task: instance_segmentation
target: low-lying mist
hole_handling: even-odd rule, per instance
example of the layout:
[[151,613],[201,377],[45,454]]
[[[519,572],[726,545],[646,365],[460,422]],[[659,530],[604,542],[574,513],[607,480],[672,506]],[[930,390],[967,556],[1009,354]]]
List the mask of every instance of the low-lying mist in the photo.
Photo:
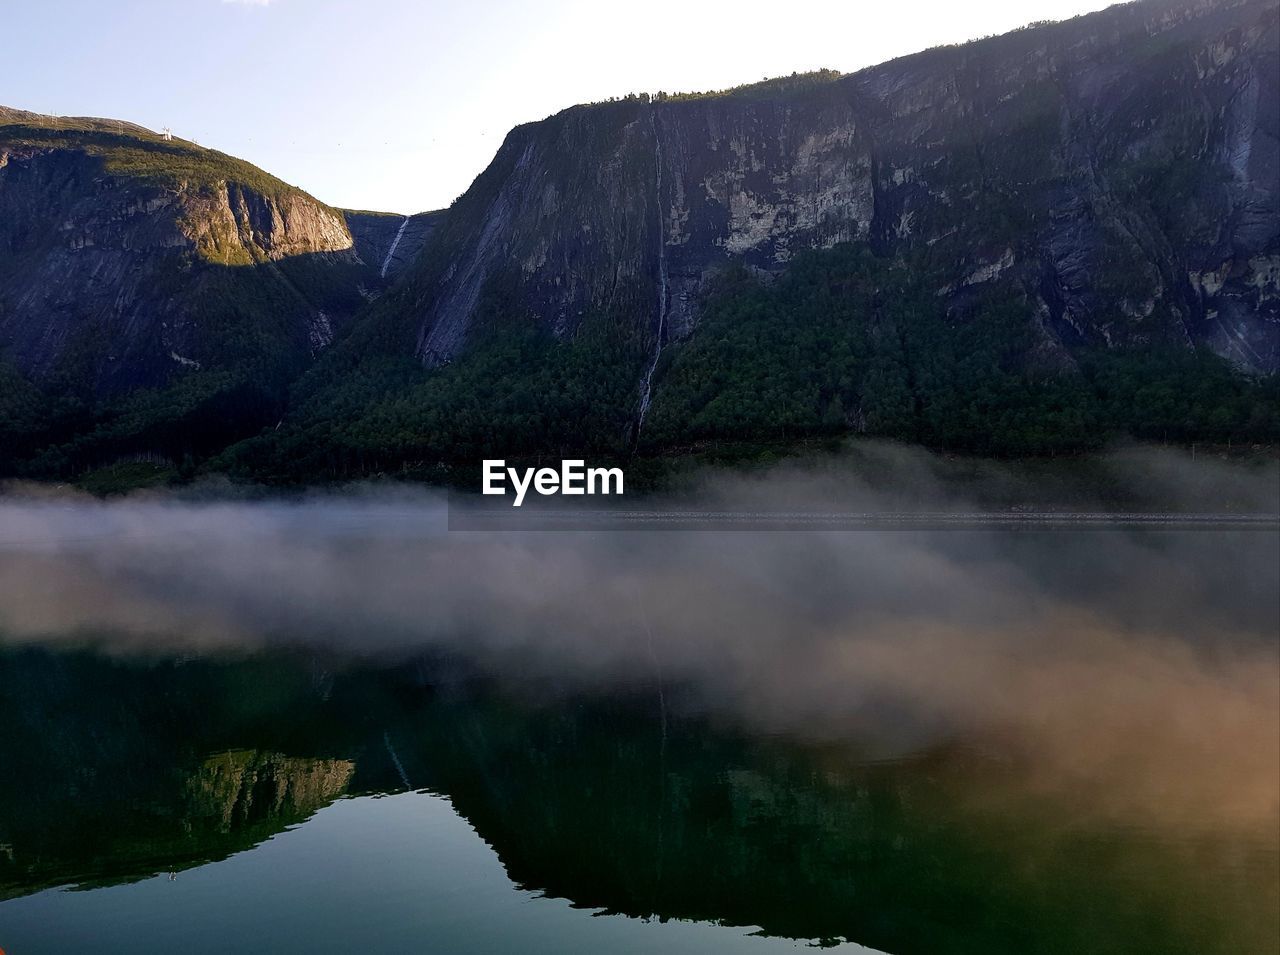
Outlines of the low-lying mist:
[[[195,652],[289,644],[376,655],[450,654],[493,676],[540,689],[603,692],[654,688],[664,707],[695,708],[759,731],[851,745],[862,755],[888,759],[959,739],[1021,765],[1024,784],[1046,792],[1091,786],[1098,813],[1274,833],[1280,796],[1280,540],[1275,531],[710,531],[448,532],[445,498],[414,489],[361,487],[285,500],[236,501],[155,495],[111,501],[44,493],[0,497],[0,642],[63,645],[91,642],[107,651]],[[901,507],[942,510],[1035,501],[1047,478],[992,464],[968,466],[964,483],[951,480],[951,465],[921,453],[878,447],[868,471],[868,458],[786,466],[751,475],[705,475],[685,499],[726,508]],[[1153,491],[1185,508],[1275,510],[1280,487],[1274,462],[1251,468],[1144,451],[1105,462],[1112,493],[1139,499]]]

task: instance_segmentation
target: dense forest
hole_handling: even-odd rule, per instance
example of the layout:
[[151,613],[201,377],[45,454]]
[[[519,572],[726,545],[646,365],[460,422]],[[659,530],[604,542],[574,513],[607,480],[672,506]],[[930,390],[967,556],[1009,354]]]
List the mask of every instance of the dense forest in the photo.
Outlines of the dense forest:
[[666,355],[659,394],[641,446],[656,450],[690,441],[745,437],[785,439],[817,434],[864,433],[970,453],[1013,455],[1084,451],[1124,438],[1176,442],[1275,441],[1280,424],[1276,378],[1248,378],[1211,353],[1157,341],[1142,350],[1062,349],[1044,336],[1024,295],[1010,284],[987,289],[948,311],[943,308],[923,267],[878,259],[863,248],[847,245],[801,256],[780,282],[767,284],[736,268],[722,276],[695,336]]
[[1029,304],[1013,286],[991,289],[948,312],[923,266],[874,256],[864,247],[848,244],[799,256],[783,277],[773,280],[732,265],[713,282],[692,337],[664,348],[655,375],[652,407],[638,436],[635,430],[647,346],[633,324],[599,317],[585,321],[570,342],[560,342],[521,312],[516,301],[495,284],[482,305],[476,340],[460,360],[429,372],[406,358],[366,359],[342,378],[295,389],[295,410],[283,426],[230,449],[214,463],[240,477],[289,482],[390,473],[429,479],[474,481],[477,462],[485,456],[556,458],[570,452],[614,457],[658,457],[730,442],[749,454],[752,443],[775,445],[819,437],[872,435],[978,455],[1031,455],[1085,452],[1125,439],[1186,443],[1275,442],[1280,435],[1280,390],[1276,379],[1245,376],[1211,353],[1166,344],[1125,351],[1082,349],[1072,354],[1044,345]]
[[652,408],[637,435],[638,382],[653,352],[634,322],[602,316],[584,320],[570,341],[560,341],[528,316],[500,282],[489,283],[470,349],[458,360],[430,371],[402,353],[372,349],[351,369],[321,363],[288,388],[283,383],[301,369],[280,367],[246,328],[224,371],[188,373],[163,390],[143,390],[104,405],[63,381],[46,393],[1,365],[3,467],[9,475],[70,479],[123,460],[146,460],[167,478],[220,470],[243,480],[289,484],[387,474],[440,482],[473,480],[477,461],[486,456],[556,458],[572,452],[613,459],[654,458],[730,443],[739,447],[868,434],[977,455],[1035,455],[1086,452],[1126,439],[1182,443],[1273,443],[1280,439],[1280,385],[1275,377],[1248,377],[1208,352],[1156,343],[1146,349],[1065,351],[1042,335],[1030,306],[1013,286],[993,288],[946,307],[921,266],[873,255],[864,247],[844,245],[799,256],[782,278],[761,277],[736,264],[721,272],[708,291],[693,336],[664,347],[655,375]]

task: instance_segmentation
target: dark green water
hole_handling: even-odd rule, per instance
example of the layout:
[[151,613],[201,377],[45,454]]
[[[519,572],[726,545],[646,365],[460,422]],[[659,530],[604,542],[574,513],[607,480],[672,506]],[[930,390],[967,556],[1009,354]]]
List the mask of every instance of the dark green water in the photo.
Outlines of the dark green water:
[[840,941],[890,953],[1265,952],[1275,950],[1278,907],[1276,832],[1266,826],[1237,831],[1092,816],[1090,792],[1030,793],[1008,760],[957,738],[890,762],[865,759],[850,747],[754,735],[719,725],[641,687],[608,696],[511,693],[435,659],[376,665],[302,653],[174,658],[21,648],[0,654],[0,943],[8,955],[54,952],[765,952]]

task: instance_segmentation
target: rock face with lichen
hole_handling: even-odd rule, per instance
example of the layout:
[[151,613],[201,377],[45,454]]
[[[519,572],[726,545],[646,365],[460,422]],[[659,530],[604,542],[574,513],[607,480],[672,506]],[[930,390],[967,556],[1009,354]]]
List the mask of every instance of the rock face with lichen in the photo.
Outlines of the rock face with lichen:
[[938,296],[957,301],[994,281],[1011,283],[1033,303],[1045,352],[1065,355],[1074,345],[1200,344],[1252,372],[1280,369],[1280,17],[1275,0],[1144,0],[1085,17],[910,56],[854,74],[821,73],[773,81],[717,95],[638,97],[576,108],[512,130],[489,168],[454,206],[418,266],[412,298],[416,355],[428,365],[450,360],[464,348],[487,283],[501,282],[536,320],[567,337],[590,315],[611,314],[639,323],[651,344],[683,337],[696,327],[698,293],[711,272],[734,258],[764,272],[780,272],[797,251],[844,242],[867,243],[879,254],[910,256],[938,273]]
[[217,367],[240,337],[301,363],[329,343],[336,329],[364,302],[357,289],[378,287],[379,273],[361,259],[342,213],[240,161],[125,124],[99,120],[51,120],[11,109],[0,112],[0,351],[30,378],[40,382],[60,375],[75,377],[96,394],[114,394],[142,385],[160,385],[185,369]]

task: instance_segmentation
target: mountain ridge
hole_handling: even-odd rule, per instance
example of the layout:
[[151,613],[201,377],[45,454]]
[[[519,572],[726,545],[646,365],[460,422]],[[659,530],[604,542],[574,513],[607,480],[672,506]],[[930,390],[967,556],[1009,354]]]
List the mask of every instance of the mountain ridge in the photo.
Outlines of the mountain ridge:
[[[1193,440],[1270,438],[1276,426],[1251,390],[1280,367],[1280,45],[1276,0],[1141,0],[1097,13],[910,55],[851,73],[796,74],[715,93],[637,95],[574,107],[510,130],[491,163],[447,210],[404,216],[333,209],[233,158],[189,144],[147,143],[174,152],[157,171],[137,157],[96,156],[121,137],[157,137],[107,120],[78,120],[95,140],[77,161],[101,166],[59,179],[112,183],[112,172],[186,184],[210,209],[186,218],[209,226],[183,238],[198,261],[129,333],[159,352],[165,372],[132,384],[204,391],[212,370],[255,380],[255,411],[211,441],[173,443],[175,432],[198,431],[182,401],[163,427],[124,425],[119,411],[88,404],[78,423],[23,425],[23,459],[72,435],[73,453],[37,453],[35,473],[80,468],[126,451],[197,461],[270,423],[271,428],[213,463],[249,477],[349,476],[387,470],[420,475],[493,449],[656,453],[692,441],[867,432],[963,449],[1021,451],[1091,447],[1121,433],[1175,434]],[[256,346],[198,350],[210,323],[197,309],[187,324],[203,336],[176,348],[152,320],[213,265],[276,290],[266,311],[241,306],[254,296],[226,290],[221,299]],[[12,287],[38,273],[27,266],[20,277],[0,275],[0,343],[29,375],[32,343],[67,306],[22,295],[26,312],[4,305]],[[28,114],[0,110],[0,208],[19,165],[55,152]],[[47,253],[50,262],[101,254],[96,241]],[[1143,393],[1158,427],[1121,410]],[[258,333],[281,320],[280,294],[295,302],[271,345]],[[254,349],[279,355],[266,373]],[[966,411],[962,397],[977,390],[986,396]],[[982,436],[989,418],[1003,438]],[[10,229],[9,249],[29,238]]]
[[[1178,31],[1194,34],[1180,39],[1185,48],[1206,40],[1208,53],[1213,56],[1213,43],[1226,42],[1233,45],[1218,52],[1226,58],[1222,68],[1243,55],[1265,60],[1261,65],[1264,102],[1253,104],[1253,123],[1275,105],[1275,4],[1264,2],[1199,2],[1188,4],[1162,2],[1128,4],[1086,16],[960,45],[927,50],[853,73],[835,76],[816,86],[815,96],[827,98],[825,103],[789,102],[787,108],[827,110],[818,120],[829,124],[833,112],[849,143],[800,142],[793,152],[800,153],[807,145],[818,154],[809,169],[814,182],[800,185],[801,194],[820,208],[806,221],[805,210],[789,207],[781,190],[754,187],[749,178],[756,170],[739,163],[705,164],[692,172],[719,177],[715,213],[728,220],[727,224],[705,223],[699,236],[696,220],[692,227],[681,228],[680,217],[697,216],[704,210],[681,194],[661,197],[668,207],[664,214],[664,245],[676,247],[676,277],[692,273],[699,281],[705,269],[703,261],[681,263],[681,245],[721,243],[728,252],[745,255],[755,266],[769,268],[786,260],[789,245],[828,244],[840,240],[867,241],[886,250],[902,237],[927,226],[922,220],[927,215],[939,215],[921,194],[920,167],[938,157],[913,149],[916,137],[906,136],[903,143],[886,143],[883,127],[890,122],[919,123],[928,114],[951,110],[954,118],[967,119],[966,110],[977,120],[983,119],[977,100],[967,100],[955,84],[971,80],[977,88],[999,67],[1016,71],[998,95],[1032,98],[1010,81],[1036,80],[1038,95],[1052,95],[1054,84],[1068,84],[1070,69],[1078,67],[1081,46],[1091,56],[1130,41],[1144,30],[1143,41],[1178,39]],[[474,307],[478,292],[476,276],[485,272],[478,265],[495,256],[493,238],[525,234],[536,238],[517,250],[518,240],[508,240],[500,252],[520,258],[525,272],[536,272],[542,267],[538,257],[550,255],[557,238],[530,224],[546,221],[542,206],[553,206],[559,215],[567,212],[572,223],[566,230],[576,247],[564,251],[566,255],[584,255],[578,235],[584,223],[595,232],[621,223],[605,219],[600,223],[586,223],[573,218],[580,211],[564,204],[564,195],[572,190],[571,179],[592,171],[574,168],[572,173],[556,179],[559,195],[543,188],[539,194],[519,183],[494,193],[494,220],[507,216],[511,203],[525,203],[528,222],[509,221],[488,228],[478,225],[471,240],[470,259],[457,265],[454,275],[433,293],[434,301],[423,304],[416,352],[429,363],[453,356],[465,338],[468,311]],[[485,202],[486,180],[506,169],[514,176],[532,160],[533,152],[552,152],[558,144],[546,142],[552,137],[589,139],[590,131],[579,130],[589,120],[601,126],[618,123],[617,111],[652,105],[652,116],[667,116],[669,126],[681,126],[679,112],[710,110],[712,102],[731,110],[734,101],[755,99],[769,84],[756,84],[727,93],[653,98],[642,96],[624,100],[573,107],[536,123],[522,124],[510,132],[493,163],[454,207]],[[1139,278],[1145,287],[1134,291],[1143,292],[1119,303],[1128,317],[1137,318],[1162,298],[1182,298],[1170,305],[1175,314],[1169,331],[1193,341],[1202,331],[1173,327],[1202,319],[1192,313],[1210,310],[1193,295],[1172,286],[1196,283],[1198,292],[1215,286],[1236,267],[1229,254],[1220,262],[1197,262],[1191,278],[1174,275],[1165,264],[1143,261],[1154,258],[1151,248],[1164,240],[1148,223],[1115,222],[1114,233],[1089,237],[1095,245],[1116,244],[1133,257],[1138,271],[1151,273],[1125,277],[1132,284]],[[1074,248],[1051,250],[1047,267],[1053,271],[1055,285],[1041,297],[1053,321],[1084,337],[1095,331],[1086,319],[1097,308],[1087,300],[1094,290],[1081,287],[1071,255],[1080,250],[1077,242]],[[1211,347],[1243,367],[1268,372],[1275,370],[1277,357],[1274,304],[1269,304],[1269,323],[1251,323],[1235,308],[1235,327],[1202,332]],[[618,168],[637,179],[629,197],[620,196],[613,184],[602,184],[594,203],[611,211],[630,199],[630,217],[644,215],[638,195],[655,180],[654,169],[636,170],[635,165],[646,160],[637,153],[653,150],[643,133],[644,122],[626,122],[615,133],[631,138],[630,144],[616,139],[594,168]],[[1249,197],[1254,225],[1273,219],[1278,207],[1273,180],[1276,174],[1275,130],[1267,128],[1266,154],[1257,164],[1258,168],[1245,176],[1245,188],[1265,195]],[[981,270],[1003,271],[1007,248],[998,247],[998,241],[1009,236],[994,235],[960,237],[970,239],[964,268],[951,278],[957,285],[981,276]],[[673,327],[678,334],[687,331],[695,319],[685,304],[697,294],[697,283],[678,281],[673,300]],[[545,316],[550,323],[564,331],[572,326],[573,313],[584,305],[580,298],[571,294],[554,303],[559,313]],[[1098,195],[1087,197],[1090,214],[1107,211],[1096,207],[1116,204],[1109,183],[1082,185],[1074,199],[1086,188]],[[704,157],[733,137],[712,132],[682,153]],[[1029,63],[987,65],[982,57],[1002,48],[1015,48],[1016,54],[1032,58]],[[1084,174],[1096,177],[1094,156],[1044,157],[1075,165]],[[727,147],[746,150],[759,149],[766,144],[745,134]],[[1253,243],[1253,250],[1274,254],[1275,229]],[[1063,104],[1030,104],[1044,114],[1054,107],[1064,114],[1076,107],[1062,95]],[[686,187],[677,169],[667,169],[668,190]],[[958,79],[946,73],[937,82],[930,72],[941,64],[960,71]],[[1270,257],[1260,265],[1245,264],[1251,276],[1271,272]],[[653,262],[625,263],[631,271],[656,272]],[[985,102],[991,121],[1000,121],[1002,104]],[[576,140],[551,160],[573,162],[565,153],[584,145]],[[753,122],[759,117],[721,117],[706,120]],[[581,276],[556,274],[549,281],[563,284]],[[1229,218],[1237,207],[1220,201],[1222,218]],[[946,221],[946,226],[928,237],[936,243],[955,222]],[[770,165],[769,156],[753,154],[750,163]],[[796,176],[797,170],[769,168],[770,174]],[[1045,214],[1061,214],[1063,209],[1042,202]],[[1153,87],[1170,78],[1156,73],[1147,83]],[[972,204],[978,213],[989,211],[994,202]],[[877,176],[873,166],[889,165],[888,176]],[[1030,195],[1015,195],[1010,198],[1030,207]],[[1240,18],[1246,18],[1244,28],[1253,35],[1231,37],[1241,31]],[[679,142],[666,152],[669,157],[682,154]],[[544,165],[530,175],[556,175]],[[973,149],[972,164],[981,165],[980,149]],[[1238,155],[1242,150],[1249,161],[1249,146],[1233,145]],[[1123,142],[1118,147],[1141,148],[1145,143]],[[1067,115],[1053,117],[1066,122],[1077,121],[1077,117]],[[1210,259],[1223,249],[1212,249],[1200,258]],[[1086,26],[1091,31],[1083,39],[1074,35]],[[823,136],[832,133],[829,125],[817,127]],[[713,258],[712,250],[703,249],[700,259]],[[610,247],[603,253],[612,256],[625,254]],[[1032,175],[1034,170],[1014,169],[1012,173]],[[1124,236],[1125,231],[1142,232],[1137,238]],[[1100,66],[1114,70],[1117,64],[1105,62]],[[785,120],[778,120],[769,128],[771,133]],[[1126,46],[1117,51],[1123,56],[1131,53]],[[691,185],[703,185],[694,174]],[[1183,144],[1171,143],[1165,153]],[[840,168],[823,169],[823,162]],[[1139,91],[1156,96],[1158,90]],[[1080,85],[1094,80],[1085,76]],[[1231,90],[1222,91],[1230,99]]]

